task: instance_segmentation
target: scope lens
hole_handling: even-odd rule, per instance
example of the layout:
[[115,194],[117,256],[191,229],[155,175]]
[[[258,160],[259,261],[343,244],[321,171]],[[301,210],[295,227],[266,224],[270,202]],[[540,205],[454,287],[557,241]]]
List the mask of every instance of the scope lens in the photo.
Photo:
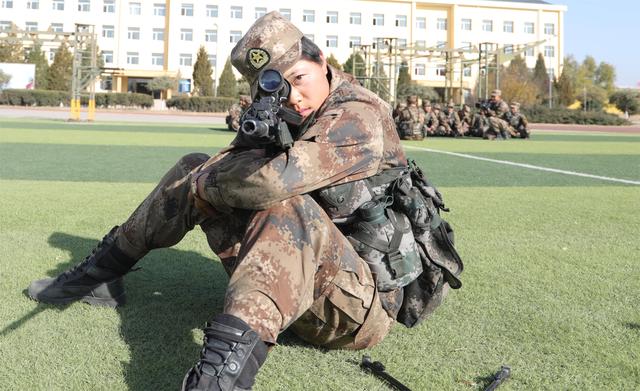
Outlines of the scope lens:
[[283,82],[283,78],[281,74],[277,71],[272,69],[267,69],[260,75],[259,80],[259,85],[261,89],[269,93],[277,92],[281,87]]

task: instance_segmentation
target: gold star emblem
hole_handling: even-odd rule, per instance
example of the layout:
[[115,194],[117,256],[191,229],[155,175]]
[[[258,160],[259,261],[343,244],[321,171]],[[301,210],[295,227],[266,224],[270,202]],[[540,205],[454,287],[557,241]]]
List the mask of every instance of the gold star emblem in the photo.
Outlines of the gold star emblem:
[[258,70],[265,66],[269,62],[270,58],[268,52],[263,49],[259,48],[253,48],[248,51],[247,55],[249,64]]

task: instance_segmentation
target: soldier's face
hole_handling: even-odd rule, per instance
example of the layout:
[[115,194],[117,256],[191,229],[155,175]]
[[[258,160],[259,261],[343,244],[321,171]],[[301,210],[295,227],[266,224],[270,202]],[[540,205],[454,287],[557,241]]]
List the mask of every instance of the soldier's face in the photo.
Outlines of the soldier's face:
[[306,117],[320,108],[329,94],[330,85],[327,76],[327,63],[322,55],[322,64],[303,59],[298,61],[284,73],[284,77],[288,80],[291,85],[291,92],[289,98],[288,104],[299,113],[302,117]]

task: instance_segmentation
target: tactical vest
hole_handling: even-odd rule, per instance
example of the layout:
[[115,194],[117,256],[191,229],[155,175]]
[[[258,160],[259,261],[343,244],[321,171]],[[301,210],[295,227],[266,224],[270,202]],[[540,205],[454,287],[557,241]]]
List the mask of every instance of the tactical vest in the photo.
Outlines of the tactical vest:
[[316,198],[348,239],[356,251],[367,263],[376,280],[377,289],[381,292],[401,291],[401,306],[397,309],[397,303],[385,302],[386,295],[380,295],[384,308],[406,327],[413,327],[428,317],[441,303],[446,293],[446,285],[456,290],[462,286],[458,277],[463,269],[463,263],[454,247],[453,229],[440,215],[440,211],[447,211],[441,195],[412,160],[408,166],[386,170],[370,178],[326,188],[318,192]]

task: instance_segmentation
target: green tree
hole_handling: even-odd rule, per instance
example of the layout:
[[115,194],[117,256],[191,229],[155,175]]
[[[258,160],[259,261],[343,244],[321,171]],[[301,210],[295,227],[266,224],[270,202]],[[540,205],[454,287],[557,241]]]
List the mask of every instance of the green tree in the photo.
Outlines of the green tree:
[[7,43],[6,41],[0,43],[0,62],[11,63],[23,63],[25,59],[24,53],[24,49],[20,41],[17,39],[16,34],[8,34],[8,38],[16,38],[15,42],[11,43]]
[[595,84],[604,89],[610,94],[614,92],[615,88],[616,71],[614,66],[605,62],[601,62],[596,70],[595,77]]
[[550,80],[547,71],[543,54],[539,53],[537,58],[533,72],[532,77],[534,83],[537,88],[537,99],[538,103],[543,103],[547,98]]
[[220,77],[217,91],[217,95],[223,97],[238,97],[238,89],[237,82],[233,73],[231,63],[229,58],[226,62]]
[[49,65],[41,46],[40,42],[36,42],[34,46],[27,56],[27,63],[35,64],[35,88],[40,89],[47,89]]
[[609,99],[610,103],[614,104],[618,109],[629,114],[635,114],[640,112],[640,92],[636,90],[626,89],[619,89],[611,94]]
[[[402,89],[411,84],[412,81],[409,72],[409,67],[407,62],[402,60],[398,74],[397,84],[396,87],[397,91],[398,91]],[[398,95],[397,92],[396,95]]]
[[50,67],[47,76],[47,88],[50,90],[67,91],[71,90],[72,75],[73,69],[73,55],[69,50],[65,42],[63,42],[56,52],[53,62]]
[[415,95],[419,97],[423,100],[428,100],[434,102],[440,101],[440,97],[436,91],[432,88],[427,86],[420,85],[417,83],[412,81],[411,83],[405,85],[398,88],[397,93],[397,102],[405,101],[408,96]]
[[343,70],[342,66],[332,53],[327,57],[326,62],[334,68],[335,68],[339,70]]
[[210,62],[208,58],[208,54],[204,46],[200,46],[195,63],[193,67],[193,72],[194,94],[200,96],[213,96],[213,80],[212,76],[213,70]]
[[171,90],[176,91],[178,90],[178,84],[179,80],[176,78],[168,76],[162,76],[151,79],[148,84],[148,88],[153,91],[163,91],[161,95],[162,97],[166,97],[164,91]]
[[354,74],[359,80],[365,76],[365,63],[363,57],[359,53],[355,53],[350,55],[349,57],[343,65],[343,70],[348,73]]
[[373,92],[377,94],[380,98],[388,102],[390,99],[386,73],[383,66],[381,64],[375,63],[372,70],[372,77],[370,81],[369,89]]
[[576,91],[575,90],[574,78],[571,73],[573,70],[570,64],[565,63],[562,72],[555,86],[557,93],[558,99],[558,103],[563,106],[568,106],[572,104],[575,100]]
[[6,84],[8,84],[11,79],[12,76],[6,73],[4,73],[1,69],[0,71],[0,90],[2,90]]
[[237,80],[238,92],[239,95],[251,95],[250,86],[248,82],[244,76],[241,77],[241,78]]
[[608,97],[607,90],[598,84],[596,78],[598,67],[595,60],[592,56],[586,56],[582,63],[579,66],[576,73],[576,88],[577,98],[582,103],[582,107],[588,110],[600,110],[604,105]]

